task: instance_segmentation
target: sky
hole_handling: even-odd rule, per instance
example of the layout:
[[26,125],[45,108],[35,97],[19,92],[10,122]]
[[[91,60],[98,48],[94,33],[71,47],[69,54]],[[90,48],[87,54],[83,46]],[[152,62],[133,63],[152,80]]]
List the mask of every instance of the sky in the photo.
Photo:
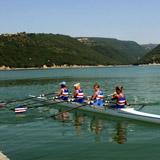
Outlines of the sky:
[[135,41],[140,44],[154,43],[159,44],[160,42],[160,0],[0,0],[0,34],[9,33],[23,32],[32,33],[46,33],[61,34],[68,35],[72,37],[99,37],[114,38],[122,40],[128,40]]

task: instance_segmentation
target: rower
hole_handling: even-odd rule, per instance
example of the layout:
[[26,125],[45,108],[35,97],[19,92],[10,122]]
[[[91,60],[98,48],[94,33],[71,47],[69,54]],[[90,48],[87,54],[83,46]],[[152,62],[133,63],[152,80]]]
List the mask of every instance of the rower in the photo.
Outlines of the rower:
[[68,96],[69,92],[66,86],[66,82],[61,82],[60,84],[61,88],[59,92],[58,91],[57,96],[60,96],[59,99],[62,100],[68,101]]
[[74,85],[75,90],[74,94],[74,98],[75,98],[74,102],[83,103],[84,103],[84,99],[85,95],[83,91],[80,87],[80,83],[78,83]]
[[94,88],[95,92],[91,99],[93,100],[97,100],[92,104],[94,105],[103,106],[103,93],[104,92],[100,91],[100,88],[98,84],[97,84],[93,86],[95,87]]
[[125,108],[125,104],[127,104],[127,100],[126,97],[122,92],[123,86],[118,86],[115,88],[116,92],[114,92],[112,97],[111,100],[117,100],[117,102],[115,106],[110,106],[113,108]]

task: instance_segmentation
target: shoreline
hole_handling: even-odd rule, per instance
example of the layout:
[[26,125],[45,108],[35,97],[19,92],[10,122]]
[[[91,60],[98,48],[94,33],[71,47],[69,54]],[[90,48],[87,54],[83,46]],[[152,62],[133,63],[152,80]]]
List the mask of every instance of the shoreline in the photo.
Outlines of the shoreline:
[[11,68],[7,66],[2,66],[1,65],[0,70],[34,70],[38,69],[36,70],[41,69],[50,69],[65,68],[88,68],[103,67],[123,67],[134,66],[132,65],[98,65],[94,66],[86,65],[69,65],[71,66],[66,65],[56,66],[48,67],[45,65],[42,66],[44,67],[37,67],[23,68]]
[[65,68],[88,68],[103,67],[123,67],[138,66],[159,66],[160,64],[152,63],[154,64],[143,64],[135,65],[131,64],[125,65],[98,65],[94,66],[86,65],[69,65],[71,66],[66,65],[56,66],[57,65],[50,67],[46,67],[48,66],[44,65],[42,67],[38,67],[22,68],[11,68],[7,66],[0,66],[0,70],[31,70],[46,69],[50,69]]

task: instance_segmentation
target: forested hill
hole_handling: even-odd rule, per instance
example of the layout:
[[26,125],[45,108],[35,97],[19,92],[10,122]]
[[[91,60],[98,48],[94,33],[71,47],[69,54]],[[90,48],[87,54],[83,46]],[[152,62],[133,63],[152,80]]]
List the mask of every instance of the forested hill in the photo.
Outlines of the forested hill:
[[[135,59],[130,55],[126,53],[123,49],[116,47],[118,48],[112,47],[115,45],[108,44],[104,46],[102,45],[96,46],[94,45],[90,46],[83,43],[74,38],[67,36],[62,35],[46,34],[36,34],[32,33],[28,34],[24,32],[24,33],[0,35],[0,66],[4,65],[6,66],[20,68],[25,67],[23,68],[34,67],[41,67],[44,65],[50,66],[57,65],[65,65],[63,64],[72,65],[108,65],[125,64],[129,64],[134,63]],[[137,56],[144,54],[140,52]]]
[[146,55],[140,59],[137,63],[138,64],[147,64],[152,63],[150,64],[157,63],[157,64],[160,63],[160,45],[159,45],[151,51]]
[[145,49],[145,48],[133,41],[125,41],[109,38],[102,38],[84,37],[79,37],[78,40],[89,46],[93,49],[97,51],[98,52],[102,53],[103,55],[111,57],[115,57],[114,53],[119,55],[122,56],[129,56],[133,61],[137,61],[140,57],[144,56],[147,52]]
[[104,56],[96,52],[75,39],[68,36],[61,35],[45,34],[31,34],[21,33],[17,35],[1,35],[0,38],[0,66],[5,65],[5,66],[16,67],[40,67],[44,65],[51,66],[53,66],[53,64],[57,65],[61,65],[65,64],[72,65],[74,64],[79,65],[96,65],[101,64],[105,65],[108,64],[112,64],[115,62],[110,59],[108,59]]
[[144,44],[140,45],[147,51],[145,52],[150,52],[152,50],[156,47],[158,46],[158,44],[154,44],[150,43],[151,44]]

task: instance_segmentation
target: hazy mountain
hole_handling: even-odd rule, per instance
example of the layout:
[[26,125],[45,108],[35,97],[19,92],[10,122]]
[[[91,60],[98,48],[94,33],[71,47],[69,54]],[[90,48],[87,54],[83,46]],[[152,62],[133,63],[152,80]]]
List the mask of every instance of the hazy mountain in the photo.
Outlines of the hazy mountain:
[[160,63],[160,45],[159,45],[156,47],[146,55],[140,59],[137,63],[138,64],[147,64],[152,63],[150,64],[156,63]]
[[[120,57],[125,57],[129,59],[131,60],[129,61],[135,62],[141,57],[145,55],[147,52],[142,46],[133,41],[125,41],[109,38],[103,38],[85,37],[78,37],[77,39],[81,42],[85,44],[98,52],[103,54],[104,55],[108,57],[113,57],[118,59]],[[115,55],[119,55],[119,57],[115,57]]]
[[148,52],[149,52],[155,48],[157,45],[158,47],[158,44],[154,44],[150,43],[151,44],[142,44],[141,46]]

